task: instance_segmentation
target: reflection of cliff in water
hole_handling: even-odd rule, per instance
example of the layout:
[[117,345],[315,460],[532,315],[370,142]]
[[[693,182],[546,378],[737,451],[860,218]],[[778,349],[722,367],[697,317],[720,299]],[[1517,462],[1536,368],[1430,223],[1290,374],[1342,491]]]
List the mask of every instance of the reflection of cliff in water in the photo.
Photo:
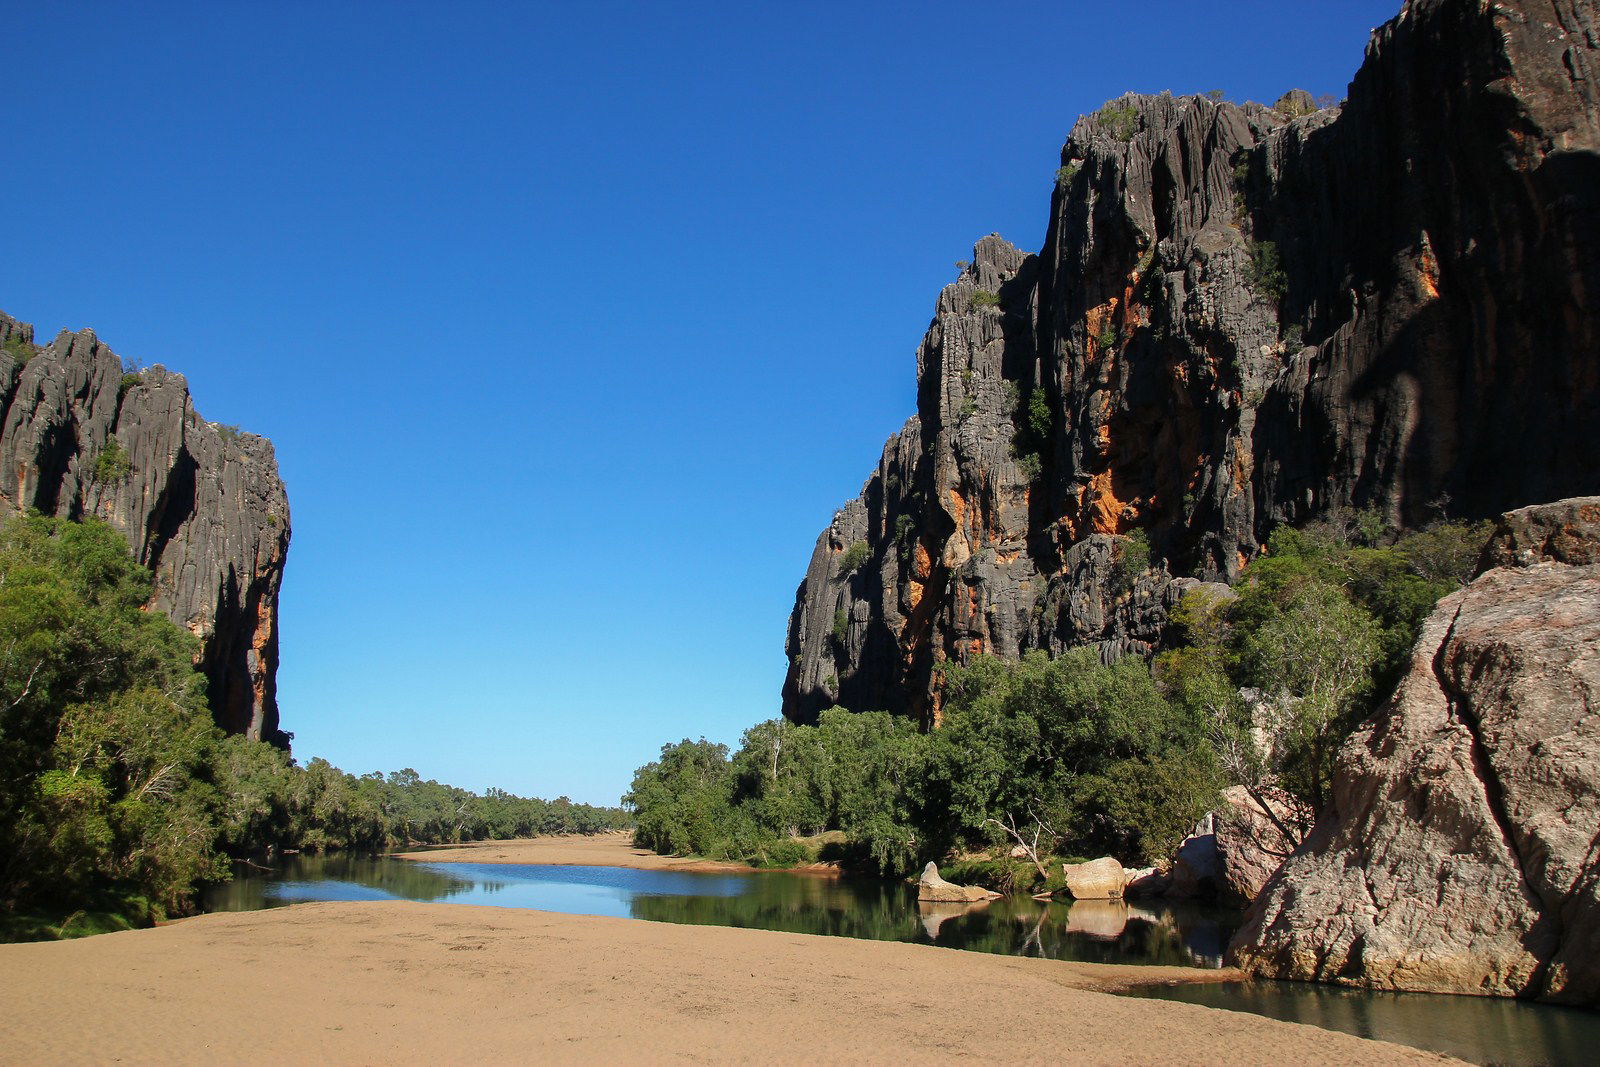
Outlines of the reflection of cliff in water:
[[399,899],[427,902],[445,900],[474,889],[493,893],[503,887],[503,883],[477,878],[466,880],[437,867],[377,857],[334,854],[324,856],[308,855],[287,857],[272,873],[241,864],[236,866],[233,881],[208,889],[204,902],[206,911],[243,911],[310,900],[366,900]]

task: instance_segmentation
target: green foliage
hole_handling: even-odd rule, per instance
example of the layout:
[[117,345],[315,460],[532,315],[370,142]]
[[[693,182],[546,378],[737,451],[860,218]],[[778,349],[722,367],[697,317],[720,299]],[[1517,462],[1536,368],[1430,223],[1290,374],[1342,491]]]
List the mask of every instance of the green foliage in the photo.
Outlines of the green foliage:
[[1258,294],[1274,303],[1280,302],[1286,291],[1287,282],[1277,247],[1272,241],[1250,242],[1249,249],[1249,263],[1247,267],[1247,282]]
[[1058,168],[1056,175],[1057,186],[1064,187],[1070,183],[1082,169],[1083,165],[1081,161],[1074,160]]
[[127,372],[122,375],[119,384],[119,400],[126,395],[129,390],[142,383],[142,374],[135,372]]
[[842,576],[852,573],[857,570],[866,562],[870,555],[870,548],[865,540],[852,543],[841,554],[838,561],[839,569],[838,573]]
[[1203,94],[1208,100],[1214,103],[1220,103],[1224,101],[1226,97],[1225,91],[1221,89],[1212,89],[1207,91]]
[[[1337,749],[1354,725],[1368,717],[1395,686],[1425,619],[1439,599],[1470,579],[1488,524],[1444,524],[1397,536],[1376,511],[1338,513],[1305,529],[1278,529],[1269,540],[1268,552],[1248,567],[1230,604],[1197,592],[1185,597],[1172,616],[1181,647],[1158,658],[1156,674],[1168,696],[1212,723],[1213,743],[1231,779],[1250,785],[1275,785],[1286,789],[1315,811],[1326,803]],[[1238,693],[1245,687],[1259,691],[1263,707],[1252,717]]]
[[1131,103],[1120,104],[1112,102],[1105,105],[1096,113],[1095,120],[1113,139],[1124,142],[1130,141],[1139,128],[1139,118],[1137,108]]
[[131,473],[132,467],[131,459],[114,436],[109,436],[95,461],[91,474],[93,481],[102,484],[112,484],[119,483],[127,479]]
[[970,295],[969,304],[970,309],[989,308],[997,308],[1001,304],[998,294],[982,289],[977,289]]
[[987,657],[952,671],[946,689],[945,726],[931,736],[923,809],[926,834],[933,847],[1009,841],[1001,827],[1017,827],[1028,840],[1039,830],[1042,853],[1066,850],[1087,855],[1108,854],[1137,863],[1165,855],[1215,801],[1218,782],[1214,762],[1205,743],[1205,725],[1160,694],[1145,663],[1135,657],[1104,666],[1092,649],[1076,649],[1052,660],[1037,651],[1010,665]]
[[1036,453],[1025,453],[1016,457],[1019,472],[1030,482],[1036,480],[1042,472],[1042,458]]
[[1286,354],[1293,354],[1299,351],[1303,346],[1304,330],[1300,324],[1296,323],[1289,326],[1283,334]]
[[1099,349],[1103,352],[1115,347],[1117,340],[1117,331],[1115,325],[1108,316],[1102,323],[1098,332],[1095,337]]
[[301,769],[285,753],[256,741],[220,735],[204,697],[205,677],[195,670],[198,640],[158,613],[143,610],[152,593],[151,575],[132,561],[123,537],[101,522],[74,523],[30,514],[0,523],[0,913],[8,914],[4,936],[59,937],[145,921],[191,908],[198,883],[228,878],[227,856],[270,854],[280,849],[379,848],[409,841],[458,841],[474,837],[619,828],[628,822],[621,810],[469,792],[420,780],[414,772],[357,779],[318,759]]
[[226,424],[216,423],[215,427],[224,442],[232,442],[237,440],[241,433],[240,427],[236,424]]
[[914,518],[909,514],[902,513],[896,516],[893,529],[893,537],[896,543],[903,548],[908,547],[914,542],[916,534],[916,524]]
[[208,830],[217,797],[206,780],[214,733],[200,675],[195,672],[196,639],[161,616],[141,610],[150,594],[150,574],[133,563],[119,534],[104,525],[22,516],[0,525],[0,745],[0,905],[13,909],[102,911],[107,901],[146,900],[146,916],[187,907],[195,879],[219,874],[221,861]]
[[836,647],[841,649],[845,647],[847,641],[850,618],[847,609],[841,606],[836,610],[833,621],[831,635]]
[[1119,540],[1112,578],[1113,594],[1119,597],[1131,592],[1138,577],[1152,567],[1151,547],[1147,532],[1141,528],[1136,528]]
[[14,334],[3,342],[0,346],[7,355],[11,356],[17,367],[24,366],[36,353],[37,349],[18,334]]

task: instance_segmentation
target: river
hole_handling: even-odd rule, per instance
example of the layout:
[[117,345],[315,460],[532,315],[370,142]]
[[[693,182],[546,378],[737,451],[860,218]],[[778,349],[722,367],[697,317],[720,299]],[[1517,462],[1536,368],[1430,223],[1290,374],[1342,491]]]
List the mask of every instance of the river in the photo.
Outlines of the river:
[[[783,872],[700,873],[603,867],[418,862],[337,855],[326,857],[292,857],[271,873],[241,870],[233,882],[214,888],[203,901],[207,911],[253,910],[307,901],[411,900],[437,901],[930,944],[948,948],[1088,962],[1220,967],[1224,947],[1240,920],[1236,911],[1152,901],[1117,903],[1091,901],[1042,903],[1015,896],[976,906],[918,904],[911,885]],[[1475,1062],[1514,1065],[1589,1063],[1600,1044],[1600,1013],[1484,998],[1358,992],[1295,983],[1253,982],[1160,987],[1139,994],[1267,1015],[1448,1053]]]

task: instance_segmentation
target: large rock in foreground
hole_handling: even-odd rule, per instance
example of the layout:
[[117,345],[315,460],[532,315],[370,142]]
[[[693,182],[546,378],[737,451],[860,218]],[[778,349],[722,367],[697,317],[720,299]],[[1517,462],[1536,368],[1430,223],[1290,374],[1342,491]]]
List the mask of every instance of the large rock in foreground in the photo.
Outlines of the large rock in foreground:
[[[1566,566],[1530,549],[1513,557],[1524,566],[1495,568],[1440,603],[1425,627],[1405,678],[1390,705],[1348,741],[1334,785],[1334,800],[1299,853],[1287,860],[1256,901],[1231,949],[1236,963],[1263,975],[1395,989],[1531,997],[1600,1006],[1600,714],[1600,565]],[[1506,516],[1497,541],[1543,521],[1525,512]],[[1565,543],[1560,556],[1572,559],[1575,546]],[[1550,507],[1571,512],[1575,501]]]
[[200,637],[209,698],[218,725],[231,732],[283,744],[275,696],[278,595],[290,534],[287,499],[270,440],[202,419],[194,408],[184,377],[157,367],[126,375],[121,359],[88,330],[61,333],[46,347],[34,346],[32,327],[0,314],[0,515],[32,508],[50,516],[103,519],[126,537],[136,559],[155,574],[154,608]]

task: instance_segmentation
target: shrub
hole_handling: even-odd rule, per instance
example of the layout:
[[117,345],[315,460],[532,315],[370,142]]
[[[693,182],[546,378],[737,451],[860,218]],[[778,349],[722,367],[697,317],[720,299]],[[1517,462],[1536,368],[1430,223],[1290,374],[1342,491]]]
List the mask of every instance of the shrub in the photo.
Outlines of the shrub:
[[839,572],[841,576],[850,574],[859,569],[869,557],[870,549],[865,541],[856,541],[843,551],[839,559]]
[[25,365],[36,353],[35,347],[27,342],[19,335],[13,335],[5,340],[2,347],[5,353],[11,356],[18,367]]
[[96,459],[91,476],[94,481],[101,484],[113,484],[123,482],[131,473],[132,466],[131,460],[116,438],[113,436],[108,438]]
[[1115,325],[1108,317],[1102,324],[1096,337],[1097,343],[1101,351],[1111,350],[1115,346],[1117,339],[1117,333]]
[[845,608],[841,607],[836,610],[833,622],[831,634],[836,647],[843,648],[848,637],[849,615]]
[[1249,246],[1249,264],[1247,268],[1247,279],[1250,286],[1260,295],[1276,303],[1282,299],[1286,290],[1286,279],[1277,247],[1272,241],[1252,242]]
[[1302,326],[1297,323],[1288,327],[1284,334],[1285,353],[1292,354],[1299,351],[1303,346],[1304,331]]
[[122,374],[119,384],[119,390],[118,395],[119,401],[132,388],[142,383],[142,375],[136,372],[130,372]]
[[1036,480],[1042,472],[1042,459],[1037,453],[1025,453],[1016,457],[1019,470],[1029,482]]
[[1073,161],[1058,168],[1056,175],[1056,184],[1063,187],[1070,183],[1082,169],[1082,161]]
[[999,307],[1001,298],[995,293],[981,289],[977,289],[970,295],[969,304],[970,309]]
[[1119,597],[1131,592],[1138,577],[1152,567],[1151,548],[1147,532],[1142,529],[1135,529],[1121,539],[1117,549],[1112,582],[1114,595]]
[[1095,115],[1096,122],[1114,139],[1123,142],[1130,141],[1139,128],[1138,111],[1133,104],[1106,103]]
[[224,424],[218,423],[214,425],[222,439],[226,442],[231,442],[237,439],[241,433],[240,427],[236,424]]

